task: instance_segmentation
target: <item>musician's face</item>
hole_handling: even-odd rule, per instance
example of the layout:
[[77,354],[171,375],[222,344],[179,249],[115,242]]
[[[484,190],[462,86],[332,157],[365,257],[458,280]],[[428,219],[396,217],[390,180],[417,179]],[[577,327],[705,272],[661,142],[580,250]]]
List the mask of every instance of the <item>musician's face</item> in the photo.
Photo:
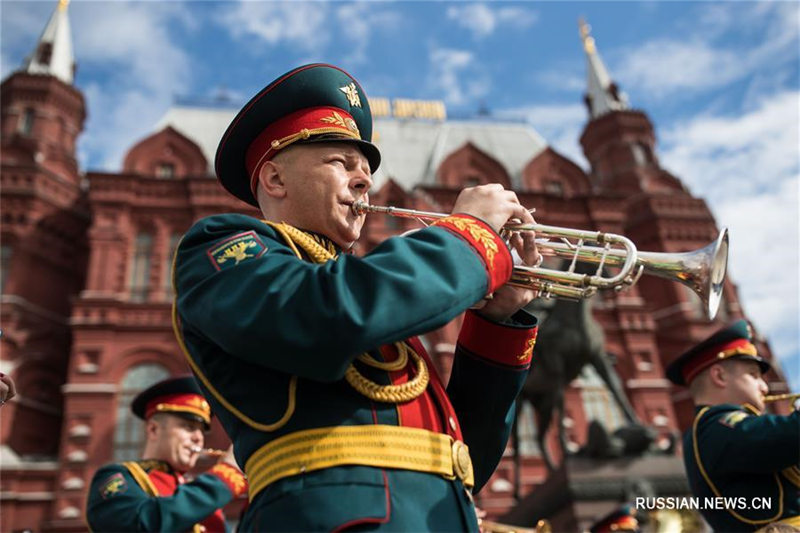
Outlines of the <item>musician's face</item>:
[[762,375],[760,366],[756,362],[747,360],[735,360],[727,361],[725,366],[729,376],[729,383],[728,388],[731,403],[741,404],[748,403],[759,410],[763,411],[765,407],[763,397],[768,393],[768,387]]
[[182,417],[165,413],[161,416],[157,415],[148,421],[148,438],[153,439],[153,457],[145,457],[145,459],[159,459],[167,462],[175,469],[182,472],[188,471],[195,466],[200,454],[196,449],[202,449],[204,444],[204,426],[200,421],[187,419]]
[[358,200],[368,201],[368,192],[372,184],[371,173],[367,159],[356,145],[345,143],[319,143],[292,146],[274,160],[282,167],[286,191],[283,214],[285,222],[305,230],[309,230],[326,236],[345,249],[349,249],[359,237],[364,221],[364,215],[356,216],[352,212],[349,205]]

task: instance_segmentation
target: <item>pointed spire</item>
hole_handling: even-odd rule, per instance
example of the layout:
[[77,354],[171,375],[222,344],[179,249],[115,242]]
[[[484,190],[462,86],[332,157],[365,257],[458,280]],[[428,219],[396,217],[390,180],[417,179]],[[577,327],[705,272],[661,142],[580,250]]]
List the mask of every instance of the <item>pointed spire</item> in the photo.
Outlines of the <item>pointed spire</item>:
[[590,33],[591,28],[582,17],[579,21],[579,29],[587,59],[587,91],[585,95],[586,102],[591,118],[595,118],[611,111],[629,109],[627,95],[619,90],[617,86],[611,79],[596,49],[595,42]]
[[26,60],[23,70],[28,73],[35,74],[51,75],[70,85],[73,84],[75,64],[72,48],[71,35],[67,9],[70,0],[59,0],[58,6],[51,17],[37,43],[36,49]]

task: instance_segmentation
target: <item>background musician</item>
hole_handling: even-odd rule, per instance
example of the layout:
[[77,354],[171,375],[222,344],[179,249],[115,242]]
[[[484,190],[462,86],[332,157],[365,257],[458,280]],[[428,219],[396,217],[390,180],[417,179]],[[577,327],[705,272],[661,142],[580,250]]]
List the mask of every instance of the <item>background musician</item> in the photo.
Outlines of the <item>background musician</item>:
[[[715,334],[679,357],[667,369],[667,377],[675,384],[689,387],[696,409],[693,425],[685,434],[683,443],[684,461],[692,493],[701,498],[727,497],[731,499],[719,509],[703,505],[701,512],[713,529],[720,531],[753,531],[776,522],[800,526],[798,492],[800,485],[800,414],[796,411],[787,416],[763,414],[767,387],[762,375],[770,369],[769,363],[759,355],[752,341],[752,332],[748,323],[741,320]],[[771,508],[758,508],[755,498],[769,498]]]
[[222,510],[225,505],[246,490],[246,482],[231,453],[223,456],[217,464],[190,482],[184,476],[197,462],[204,443],[204,431],[208,430],[211,419],[210,407],[202,395],[193,376],[184,376],[160,382],[140,393],[132,402],[132,410],[136,416],[146,421],[146,440],[142,460],[107,465],[98,470],[92,481],[87,504],[87,520],[92,531],[191,531],[222,532],[227,530]]

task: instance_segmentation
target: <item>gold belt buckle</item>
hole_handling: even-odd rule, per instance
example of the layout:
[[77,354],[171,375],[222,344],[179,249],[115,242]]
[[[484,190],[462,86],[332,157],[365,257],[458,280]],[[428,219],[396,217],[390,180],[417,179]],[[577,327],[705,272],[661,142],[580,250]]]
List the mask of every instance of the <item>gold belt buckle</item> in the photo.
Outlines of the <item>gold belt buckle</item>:
[[456,477],[465,483],[472,477],[472,464],[467,445],[463,442],[458,440],[454,440],[451,450],[452,454],[453,471]]

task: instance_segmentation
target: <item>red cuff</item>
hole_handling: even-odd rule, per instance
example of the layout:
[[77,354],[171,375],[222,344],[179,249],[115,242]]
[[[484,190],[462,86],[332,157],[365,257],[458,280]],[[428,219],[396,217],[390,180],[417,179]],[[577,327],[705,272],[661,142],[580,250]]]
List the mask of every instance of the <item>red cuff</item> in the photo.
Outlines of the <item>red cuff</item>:
[[460,236],[472,246],[481,258],[486,268],[489,279],[489,286],[487,294],[491,294],[510,279],[513,266],[513,260],[510,252],[506,244],[499,235],[481,220],[466,214],[455,214],[437,220],[433,225],[442,227]]
[[472,311],[468,311],[465,315],[458,341],[459,345],[478,357],[506,366],[521,368],[526,368],[530,366],[538,329],[536,325],[532,327],[526,326],[516,327],[492,322]]
[[248,487],[248,483],[243,474],[240,470],[226,463],[218,463],[205,472],[217,477],[225,483],[235,498],[247,491]]

